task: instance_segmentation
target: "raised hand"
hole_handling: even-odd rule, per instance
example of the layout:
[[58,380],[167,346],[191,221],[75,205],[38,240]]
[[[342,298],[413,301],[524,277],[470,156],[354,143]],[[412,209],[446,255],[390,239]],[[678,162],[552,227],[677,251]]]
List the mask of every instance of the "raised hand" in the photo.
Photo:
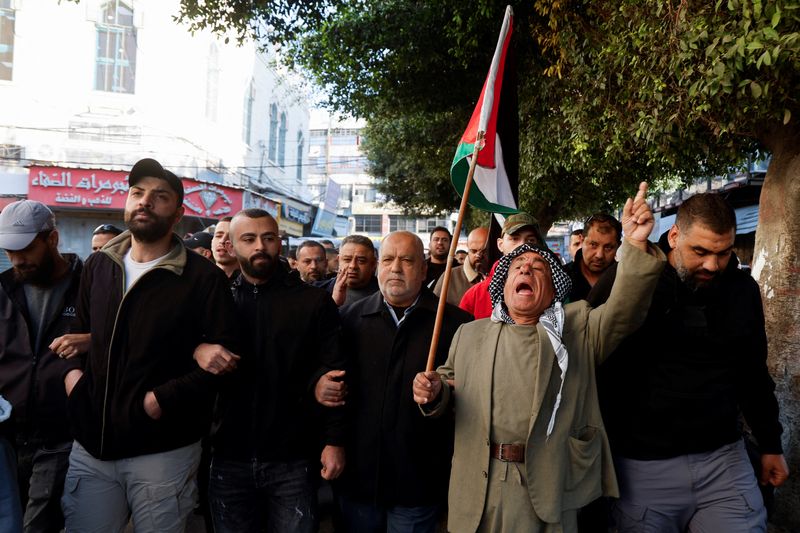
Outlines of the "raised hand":
[[641,182],[637,193],[634,199],[628,198],[624,206],[622,218],[621,222],[625,238],[629,243],[643,250],[647,250],[647,240],[654,227],[655,221],[651,210],[646,201],[646,197],[648,186],[646,182]]

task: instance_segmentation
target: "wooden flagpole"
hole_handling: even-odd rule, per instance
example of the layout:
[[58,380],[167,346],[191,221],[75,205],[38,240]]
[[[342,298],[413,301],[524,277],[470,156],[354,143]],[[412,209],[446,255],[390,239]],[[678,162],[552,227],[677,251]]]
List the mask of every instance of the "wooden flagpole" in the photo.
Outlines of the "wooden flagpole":
[[437,309],[433,332],[426,367],[426,371],[434,370],[435,361],[447,298],[452,269],[451,264],[458,246],[458,238],[460,234],[464,215],[468,201],[479,152],[483,148],[485,132],[478,130],[475,145],[467,176],[450,247],[447,258],[443,281]]

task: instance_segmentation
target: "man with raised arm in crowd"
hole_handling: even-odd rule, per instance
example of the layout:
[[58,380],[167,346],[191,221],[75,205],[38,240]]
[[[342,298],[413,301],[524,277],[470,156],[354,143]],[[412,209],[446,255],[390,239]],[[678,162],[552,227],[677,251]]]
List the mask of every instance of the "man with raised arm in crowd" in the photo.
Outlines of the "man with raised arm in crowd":
[[[341,408],[319,406],[315,397],[317,382],[327,371],[343,368],[339,347],[340,326],[337,309],[328,293],[303,282],[296,272],[287,272],[279,262],[281,244],[276,220],[264,210],[246,209],[236,214],[231,221],[230,234],[234,253],[243,271],[233,286],[237,320],[242,331],[243,351],[238,370],[220,395],[222,421],[214,439],[209,491],[210,505],[215,532],[274,531],[311,532],[317,528],[316,483],[319,473],[326,479],[336,478],[344,467],[343,429],[344,415]],[[235,358],[219,346],[201,345],[195,355],[202,367],[216,373],[226,373],[236,364]]]
[[572,280],[572,290],[569,296],[570,302],[585,299],[598,280],[610,267],[616,263],[615,257],[622,240],[622,226],[614,217],[601,213],[589,217],[584,224],[583,237],[580,248],[574,256],[574,260],[564,267]]
[[[416,373],[426,365],[438,303],[431,291],[423,286],[426,268],[422,241],[413,233],[398,231],[388,235],[382,243],[378,268],[379,292],[341,309],[343,329],[343,347],[349,363],[349,384],[351,388],[348,398],[352,425],[347,439],[348,465],[338,486],[341,497],[341,509],[348,531],[376,533],[390,531],[434,532],[445,505],[452,450],[452,419],[427,419],[421,416],[411,394],[411,383]],[[444,362],[451,339],[459,325],[471,320],[471,316],[454,306],[447,305],[435,360],[437,365]]]
[[627,200],[624,210],[625,243],[617,281],[606,304],[592,309],[585,300],[562,306],[571,286],[558,258],[545,248],[524,244],[500,259],[489,291],[494,305],[492,317],[463,325],[453,338],[447,362],[436,371],[418,373],[413,382],[414,399],[430,417],[446,414],[455,393],[455,446],[449,496],[449,531],[577,532],[577,510],[601,494],[617,495],[614,469],[596,395],[595,366],[611,353],[621,340],[640,325],[664,263],[664,255],[647,241],[655,222],[645,199],[647,187],[643,182],[634,200]]
[[[684,531],[733,532],[766,531],[766,513],[758,484],[779,486],[787,479],[788,469],[782,450],[778,403],[773,393],[775,385],[766,366],[767,344],[759,286],[748,274],[738,269],[733,250],[736,227],[735,212],[719,194],[706,193],[693,196],[680,205],[674,226],[660,238],[659,246],[669,259],[642,327],[629,337],[599,369],[598,380],[601,405],[615,460],[621,496],[611,507],[618,532],[658,531],[679,533]],[[738,422],[742,412],[759,445],[762,460],[756,477],[747,456]],[[613,277],[605,276],[598,284],[613,282]]]
[[131,168],[124,218],[129,229],[88,259],[82,275],[75,332],[92,335],[84,370],[70,370],[64,377],[74,438],[62,502],[68,531],[122,531],[131,518],[136,531],[183,532],[196,498],[196,474],[200,457],[200,439],[208,433],[219,378],[199,368],[192,354],[201,341],[215,342],[235,350],[236,333],[233,303],[225,277],[211,262],[187,250],[173,231],[183,213],[183,188],[180,180],[153,159],[142,159]]
[[[8,204],[0,214],[0,243],[13,267],[0,275],[0,392],[13,406],[13,418],[4,424],[8,436],[16,444],[18,473],[10,479],[18,480],[24,511],[24,531],[59,531],[64,521],[60,504],[72,441],[67,418],[67,400],[62,378],[64,373],[81,365],[79,360],[65,361],[58,356],[72,354],[73,346],[58,347],[55,353],[50,347],[55,338],[68,332],[75,313],[82,263],[75,254],[61,254],[58,249],[59,235],[55,225],[55,217],[48,207],[38,201],[25,200]],[[16,427],[15,440],[11,430]]]
[[[451,274],[447,297],[447,302],[453,305],[458,306],[463,296],[468,289],[484,280],[488,271],[488,253],[487,249],[488,229],[484,227],[478,227],[470,232],[467,240],[468,250],[466,259],[462,264],[453,268]],[[433,289],[434,294],[438,297],[441,292],[444,280],[443,274],[437,281]]]
[[339,270],[335,277],[314,284],[329,292],[337,306],[348,305],[379,291],[378,282],[375,276],[377,260],[374,244],[370,238],[360,235],[349,235],[342,240],[338,257]]

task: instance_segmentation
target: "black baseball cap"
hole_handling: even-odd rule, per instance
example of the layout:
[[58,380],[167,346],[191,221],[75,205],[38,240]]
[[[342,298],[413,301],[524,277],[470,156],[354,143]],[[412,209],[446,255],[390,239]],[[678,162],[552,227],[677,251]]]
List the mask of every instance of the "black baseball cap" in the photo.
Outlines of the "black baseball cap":
[[212,246],[211,244],[213,236],[211,234],[204,231],[202,231],[194,234],[190,237],[183,240],[185,247],[189,249],[203,248],[211,250]]
[[154,177],[165,181],[169,184],[170,188],[174,190],[178,196],[178,206],[183,205],[184,191],[182,183],[178,177],[170,171],[165,169],[158,161],[150,158],[145,158],[137,162],[132,168],[128,176],[129,186],[133,186],[142,179],[146,177]]

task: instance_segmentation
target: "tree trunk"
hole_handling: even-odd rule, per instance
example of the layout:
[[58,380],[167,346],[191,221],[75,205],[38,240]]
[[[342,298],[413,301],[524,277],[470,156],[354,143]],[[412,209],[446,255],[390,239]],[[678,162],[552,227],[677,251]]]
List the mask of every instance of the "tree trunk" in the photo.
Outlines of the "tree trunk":
[[791,475],[787,483],[776,492],[776,510],[773,522],[791,529],[800,528],[800,427],[800,138],[787,128],[773,132],[765,141],[773,155],[761,193],[753,263],[753,275],[760,286],[764,306],[769,350],[768,365],[776,385],[776,394],[781,407],[781,421],[784,427],[783,444]]

